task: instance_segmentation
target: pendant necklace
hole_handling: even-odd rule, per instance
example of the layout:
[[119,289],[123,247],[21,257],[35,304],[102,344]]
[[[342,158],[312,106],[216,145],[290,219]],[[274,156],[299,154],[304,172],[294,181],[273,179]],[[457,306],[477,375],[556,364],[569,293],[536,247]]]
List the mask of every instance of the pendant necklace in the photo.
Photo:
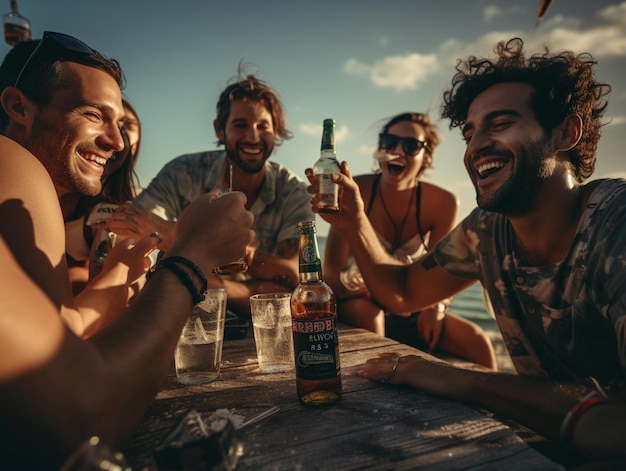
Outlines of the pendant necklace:
[[407,209],[404,216],[399,228],[394,219],[389,212],[384,199],[382,186],[380,189],[380,198],[383,210],[387,216],[391,223],[394,229],[394,238],[390,253],[393,253],[400,244],[404,228],[409,215],[412,204],[416,190],[414,189],[412,190]]

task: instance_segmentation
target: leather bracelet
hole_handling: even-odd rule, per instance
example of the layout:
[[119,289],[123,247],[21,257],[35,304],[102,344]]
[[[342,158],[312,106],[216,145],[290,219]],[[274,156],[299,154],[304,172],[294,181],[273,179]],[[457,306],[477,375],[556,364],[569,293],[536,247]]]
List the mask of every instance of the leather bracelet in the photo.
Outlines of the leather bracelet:
[[207,291],[207,279],[202,271],[195,263],[188,259],[184,257],[180,256],[165,256],[160,262],[163,264],[181,263],[191,270],[196,276],[199,279],[202,292]]
[[184,286],[186,287],[190,294],[194,305],[195,305],[201,302],[205,299],[206,289],[202,289],[198,291],[189,274],[183,269],[174,263],[163,263],[161,261],[146,273],[146,280],[149,280],[154,274],[154,273],[160,269],[167,269],[176,275]]

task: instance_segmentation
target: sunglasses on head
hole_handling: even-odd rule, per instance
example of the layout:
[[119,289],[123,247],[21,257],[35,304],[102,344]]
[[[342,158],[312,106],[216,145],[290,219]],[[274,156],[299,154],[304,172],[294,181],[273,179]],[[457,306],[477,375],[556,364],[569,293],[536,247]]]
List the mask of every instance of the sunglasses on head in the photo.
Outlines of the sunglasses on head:
[[[61,33],[45,31],[42,38],[30,55],[22,67],[16,79],[14,86],[17,87],[29,65],[33,63],[35,56],[46,47],[54,47],[60,51],[65,53],[69,53],[73,55],[92,56],[100,56],[99,53],[81,41],[71,36]],[[63,58],[63,55],[58,58]]]
[[426,145],[426,143],[415,138],[407,137],[401,137],[394,134],[386,133],[381,133],[379,136],[379,150],[392,151],[401,143],[403,152],[408,156],[416,156]]

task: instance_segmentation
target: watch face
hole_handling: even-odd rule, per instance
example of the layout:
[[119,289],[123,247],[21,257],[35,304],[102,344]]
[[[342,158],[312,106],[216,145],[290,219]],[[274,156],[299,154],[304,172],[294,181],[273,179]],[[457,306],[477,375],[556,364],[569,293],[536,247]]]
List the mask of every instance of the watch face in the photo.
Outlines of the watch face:
[[302,255],[305,263],[313,263],[317,261],[316,253],[315,249],[311,246],[309,245],[303,249]]

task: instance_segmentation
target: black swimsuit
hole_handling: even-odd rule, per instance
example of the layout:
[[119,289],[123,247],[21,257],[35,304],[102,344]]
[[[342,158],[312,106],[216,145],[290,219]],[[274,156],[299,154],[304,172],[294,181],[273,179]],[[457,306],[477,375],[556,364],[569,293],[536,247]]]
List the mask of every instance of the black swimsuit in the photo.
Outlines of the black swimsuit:
[[[386,312],[385,317],[385,336],[407,345],[412,346],[421,350],[428,350],[428,343],[418,335],[417,323],[420,311],[413,313],[408,316],[402,316],[392,313]],[[428,247],[425,242],[423,233],[420,222],[421,186],[418,184],[416,188],[416,220],[419,234],[421,238],[425,250],[428,251]],[[373,183],[370,197],[366,213],[369,217],[377,192],[380,179],[383,176],[379,173]]]

